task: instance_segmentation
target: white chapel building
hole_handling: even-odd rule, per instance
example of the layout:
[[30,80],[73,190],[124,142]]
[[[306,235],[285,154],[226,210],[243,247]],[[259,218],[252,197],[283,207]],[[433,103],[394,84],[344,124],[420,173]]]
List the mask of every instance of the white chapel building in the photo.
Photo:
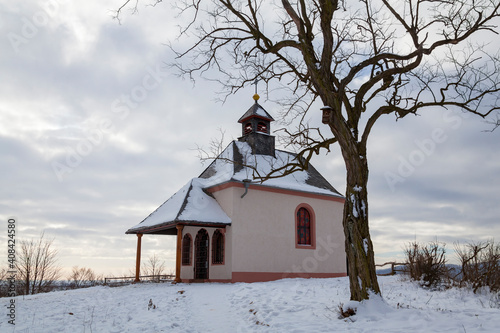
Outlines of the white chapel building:
[[342,224],[344,198],[312,165],[306,170],[261,182],[256,178],[297,160],[294,153],[275,149],[275,139],[270,130],[273,119],[257,101],[259,95],[255,95],[255,102],[239,120],[242,127],[242,135],[237,141],[233,141],[198,177],[192,179],[183,187],[141,222],[125,232],[137,235],[137,282],[139,278],[141,240],[143,235],[156,234],[176,236],[177,241],[176,262],[176,282],[246,282],[267,281],[293,277],[310,278],[340,277],[347,275],[344,235]]

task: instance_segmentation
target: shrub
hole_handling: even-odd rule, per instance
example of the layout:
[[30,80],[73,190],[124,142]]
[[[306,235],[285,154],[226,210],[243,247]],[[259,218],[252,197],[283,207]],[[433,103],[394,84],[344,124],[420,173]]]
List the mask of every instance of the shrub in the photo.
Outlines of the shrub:
[[417,242],[411,242],[405,249],[405,265],[404,272],[409,275],[411,279],[420,282],[421,286],[430,288],[438,286],[442,282],[448,279],[448,270],[446,266],[446,262],[444,244],[442,246],[437,242],[432,242],[425,246],[422,245]]
[[455,250],[461,265],[461,270],[458,276],[456,277],[459,282],[460,286],[470,285],[475,293],[483,287],[489,287],[490,291],[495,292],[500,291],[500,244],[495,244],[494,241],[485,241],[487,242],[468,243],[463,246],[458,243],[455,244]]
[[344,308],[344,304],[342,303],[340,303],[337,309],[338,317],[338,319],[343,319],[348,318],[352,316],[356,315],[357,312],[356,308],[348,307]]

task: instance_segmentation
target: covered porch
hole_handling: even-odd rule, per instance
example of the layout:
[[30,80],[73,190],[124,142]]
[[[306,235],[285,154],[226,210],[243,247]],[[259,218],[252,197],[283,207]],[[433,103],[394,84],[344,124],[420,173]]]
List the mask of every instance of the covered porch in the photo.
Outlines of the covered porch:
[[131,234],[135,233],[137,236],[136,265],[135,276],[134,282],[140,282],[141,253],[142,251],[142,237],[147,234],[176,236],[175,277],[174,282],[178,283],[182,282],[181,275],[183,234],[184,226],[207,228],[216,228],[225,232],[225,228],[229,225],[225,223],[202,223],[192,221],[194,222],[173,222],[169,225],[162,228],[151,230],[143,230],[140,232],[127,232],[127,234]]
[[204,190],[203,185],[203,180],[194,178],[147,217],[137,225],[127,230],[125,234],[137,234],[137,240],[135,282],[140,282],[141,253],[142,247],[142,237],[147,234],[176,236],[176,247],[175,282],[181,282],[183,231],[186,226],[211,229],[217,228],[225,231],[226,227],[231,225],[231,220],[223,210],[212,195]]

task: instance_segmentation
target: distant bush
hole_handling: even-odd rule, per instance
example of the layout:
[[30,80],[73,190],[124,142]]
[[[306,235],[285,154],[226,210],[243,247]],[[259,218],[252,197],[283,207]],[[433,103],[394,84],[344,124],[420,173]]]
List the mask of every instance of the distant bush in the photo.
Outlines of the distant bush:
[[420,285],[427,288],[436,287],[449,278],[446,262],[444,244],[442,245],[436,242],[429,243],[428,245],[422,245],[417,242],[411,242],[405,249],[405,262],[404,271],[412,280],[419,281]]
[[97,276],[94,271],[90,268],[86,268],[84,267],[80,268],[76,266],[72,268],[72,272],[68,279],[69,281],[69,287],[72,289],[83,288],[90,287],[98,285],[104,285],[104,278],[101,276]]
[[462,267],[456,278],[457,282],[460,286],[470,286],[475,293],[483,287],[489,287],[490,291],[495,292],[500,292],[500,244],[491,241],[472,243],[461,245],[459,243],[455,244],[455,251]]

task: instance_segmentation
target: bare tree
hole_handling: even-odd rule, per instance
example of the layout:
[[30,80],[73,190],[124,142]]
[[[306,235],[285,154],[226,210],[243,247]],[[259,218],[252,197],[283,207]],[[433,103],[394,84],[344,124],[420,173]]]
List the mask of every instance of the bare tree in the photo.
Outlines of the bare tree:
[[[369,231],[367,182],[368,178],[367,144],[372,128],[382,116],[391,115],[398,119],[425,109],[459,109],[484,118],[497,113],[500,103],[500,60],[497,47],[482,41],[497,35],[500,0],[361,0],[355,1],[323,0],[266,1],[262,0],[183,0],[171,2],[188,21],[181,21],[180,35],[188,39],[196,36],[192,46],[178,53],[177,70],[191,78],[198,74],[221,83],[226,97],[258,79],[285,90],[288,98],[281,100],[284,119],[299,121],[299,126],[282,131],[289,145],[298,146],[299,157],[285,169],[278,170],[264,177],[273,177],[308,168],[310,159],[322,149],[328,150],[332,144],[338,143],[346,166],[347,175],[343,221],[350,278],[351,300],[368,299],[370,292],[380,293],[375,271],[374,253]],[[306,120],[315,101],[322,102],[324,128],[310,128]],[[117,12],[117,18],[127,5],[137,10],[138,1],[126,0]],[[498,118],[491,123],[498,127]],[[153,6],[162,1],[153,0]]]
[[61,269],[57,264],[57,251],[53,247],[53,240],[48,240],[44,238],[43,232],[38,240],[33,240],[28,241],[24,240],[20,241],[20,250],[17,257],[16,266],[21,286],[21,291],[25,294],[34,294],[49,291],[53,284],[60,276]]
[[70,287],[75,289],[80,288],[90,287],[98,285],[99,283],[103,283],[103,276],[97,276],[94,271],[90,268],[84,268],[86,267],[79,268],[78,266],[74,266],[70,275],[68,279],[70,282]]
[[8,295],[8,283],[7,279],[8,275],[7,271],[8,272],[6,268],[1,268],[0,271],[0,297],[4,297]]
[[165,265],[164,261],[161,261],[159,257],[155,254],[152,254],[154,255],[148,257],[148,259],[143,266],[142,271],[144,275],[156,277],[160,275],[164,274],[165,269]]

